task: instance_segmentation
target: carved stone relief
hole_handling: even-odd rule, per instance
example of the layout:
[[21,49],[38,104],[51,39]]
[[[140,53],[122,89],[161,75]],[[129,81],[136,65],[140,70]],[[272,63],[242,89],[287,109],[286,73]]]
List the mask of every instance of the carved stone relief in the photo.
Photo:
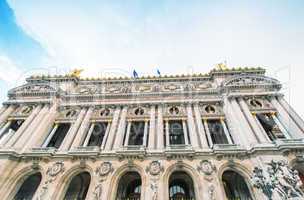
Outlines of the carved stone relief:
[[287,162],[283,161],[284,160],[276,161],[273,160],[269,163],[267,163],[267,170],[263,170],[263,169],[259,167],[255,167],[253,171],[253,175],[252,180],[254,187],[261,189],[265,196],[272,200],[280,198],[283,199],[299,198],[303,198],[304,195],[301,189],[302,183],[300,179],[297,171],[292,169],[288,166]]
[[164,169],[162,165],[161,167],[161,163],[158,161],[152,161],[148,167],[147,166],[146,170],[150,175],[154,176],[159,175]]
[[45,195],[48,189],[50,184],[56,179],[58,174],[63,173],[65,169],[64,166],[64,162],[60,161],[59,161],[57,162],[56,162],[51,166],[47,169],[46,174],[47,177],[45,182],[43,184],[41,191],[39,193],[39,199],[44,199],[44,195]]
[[108,175],[114,171],[114,169],[111,162],[102,162],[99,167],[98,166],[95,172],[95,173],[98,177],[97,183],[96,184],[94,188],[93,194],[94,196],[94,200],[102,200],[102,191],[103,191],[102,187],[102,183],[106,178]]

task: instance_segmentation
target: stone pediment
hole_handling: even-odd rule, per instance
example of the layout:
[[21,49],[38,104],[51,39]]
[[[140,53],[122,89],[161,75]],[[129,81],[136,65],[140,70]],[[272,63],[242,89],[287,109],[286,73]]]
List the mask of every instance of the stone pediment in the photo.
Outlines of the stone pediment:
[[38,83],[40,84],[26,84],[22,86],[11,89],[8,93],[9,96],[29,96],[46,95],[56,94],[56,89],[48,84],[42,83]]
[[264,76],[248,75],[239,75],[241,76],[236,76],[222,82],[221,87],[226,88],[268,88],[279,89],[281,88],[281,84],[275,79]]

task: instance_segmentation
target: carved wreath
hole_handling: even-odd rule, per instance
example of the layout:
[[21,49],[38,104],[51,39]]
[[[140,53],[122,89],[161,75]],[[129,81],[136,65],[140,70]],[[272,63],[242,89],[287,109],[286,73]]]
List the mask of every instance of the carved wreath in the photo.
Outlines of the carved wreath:
[[64,171],[64,163],[60,161],[61,162],[57,162],[52,165],[52,167],[49,167],[46,173],[50,176],[53,177],[58,175],[59,173]]

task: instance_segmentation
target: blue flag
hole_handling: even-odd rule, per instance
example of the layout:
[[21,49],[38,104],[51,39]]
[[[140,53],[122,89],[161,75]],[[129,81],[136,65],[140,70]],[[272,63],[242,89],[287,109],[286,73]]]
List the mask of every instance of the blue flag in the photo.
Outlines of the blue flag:
[[136,71],[134,69],[133,74],[133,76],[134,78],[138,78],[138,75]]
[[160,77],[161,75],[161,74],[159,70],[160,69],[157,69],[157,73]]

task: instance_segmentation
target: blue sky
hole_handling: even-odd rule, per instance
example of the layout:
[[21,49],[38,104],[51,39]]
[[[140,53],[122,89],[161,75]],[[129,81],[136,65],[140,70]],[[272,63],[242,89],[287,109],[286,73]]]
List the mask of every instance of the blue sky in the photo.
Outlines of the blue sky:
[[29,0],[25,1],[17,0],[0,0],[0,86],[1,90],[0,101],[4,101],[7,89],[22,83],[26,77],[32,74],[49,73],[64,73],[73,68],[81,67],[85,69],[84,76],[130,75],[135,67],[140,75],[155,74],[158,67],[163,74],[191,73],[196,72],[208,72],[215,64],[226,60],[229,66],[235,67],[242,66],[259,66],[264,67],[268,70],[268,74],[281,80],[284,84],[284,92],[288,101],[304,116],[304,109],[302,102],[304,97],[301,91],[304,80],[302,76],[304,72],[303,64],[304,44],[304,0],[259,0],[255,1],[247,0],[187,0],[155,0],[151,1],[137,0],[76,0],[59,0],[45,1]]

